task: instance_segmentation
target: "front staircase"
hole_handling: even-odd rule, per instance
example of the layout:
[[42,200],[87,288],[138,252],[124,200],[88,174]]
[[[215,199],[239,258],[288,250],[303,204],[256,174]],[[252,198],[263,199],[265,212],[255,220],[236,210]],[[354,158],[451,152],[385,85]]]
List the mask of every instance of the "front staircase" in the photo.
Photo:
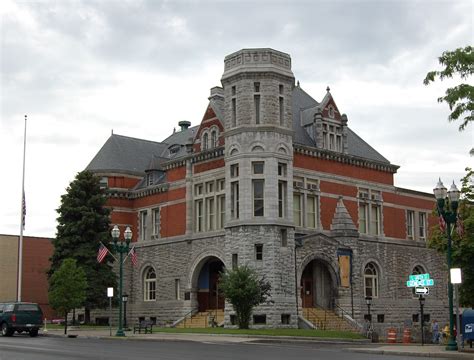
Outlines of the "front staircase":
[[215,326],[219,326],[223,323],[224,319],[224,312],[223,308],[218,310],[211,310],[203,312],[198,312],[191,315],[187,316],[174,327],[178,328],[205,328]]
[[333,311],[320,308],[303,308],[303,314],[304,318],[313,324],[317,329],[324,330],[346,331],[358,333],[359,331],[356,326],[352,324],[347,320],[339,316]]

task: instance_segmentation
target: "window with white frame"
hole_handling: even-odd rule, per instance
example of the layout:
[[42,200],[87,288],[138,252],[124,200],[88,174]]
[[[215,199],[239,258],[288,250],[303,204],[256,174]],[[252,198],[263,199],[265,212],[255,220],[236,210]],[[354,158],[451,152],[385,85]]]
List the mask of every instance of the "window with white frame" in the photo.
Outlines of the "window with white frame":
[[217,147],[218,143],[217,145],[217,132],[214,128],[214,130],[212,130],[211,135],[211,148]]
[[317,212],[318,204],[318,199],[317,197],[312,195],[308,195],[306,199],[306,205],[306,210],[307,218],[306,227],[311,228],[317,228],[317,221],[318,221],[317,217],[318,211]]
[[237,181],[233,181],[235,182],[231,182],[231,218],[234,219],[238,219],[239,217],[239,182]]
[[208,231],[212,231],[215,230],[215,197],[210,197],[206,198],[206,209],[207,229]]
[[200,232],[204,231],[203,220],[204,216],[203,209],[203,201],[204,200],[200,199],[199,200],[195,200],[195,221],[196,219],[195,226],[195,230],[196,232]]
[[140,211],[139,216],[140,226],[139,230],[140,238],[141,241],[145,241],[147,238],[147,212],[145,209],[144,211]]
[[372,261],[365,266],[364,273],[364,291],[365,297],[369,297],[376,298],[378,297],[378,282],[379,284],[378,277],[378,271],[376,266]]
[[281,219],[282,218],[286,217],[287,187],[287,182],[285,181],[279,181],[278,184],[278,215]]
[[176,300],[180,300],[180,279],[175,279],[175,298]]
[[324,122],[323,125],[323,148],[326,149],[339,152],[342,152],[342,127],[333,123],[328,123]]
[[264,179],[254,179],[253,181],[252,179],[253,199],[253,214],[257,217],[264,216]]
[[369,189],[360,188],[358,194],[359,203],[358,207],[359,223],[359,232],[364,234],[368,234],[377,236],[382,234],[382,197],[380,191],[373,190]]
[[300,193],[293,193],[293,214],[294,222],[295,226],[302,226],[302,197]]
[[206,133],[208,132],[204,133],[202,143],[202,150],[207,150],[208,148],[208,133]]
[[153,231],[153,235],[156,237],[159,237],[160,235],[160,208],[156,208],[152,210]]
[[155,270],[151,267],[150,267],[145,271],[144,280],[144,301],[156,301],[156,275]]
[[415,229],[415,212],[411,210],[407,210],[406,216],[407,236],[408,239],[414,239]]
[[420,212],[419,215],[419,239],[421,240],[425,240],[426,238],[426,213]]
[[215,180],[209,181],[195,185],[194,200],[194,214],[195,232],[213,231],[224,227],[225,215],[225,179],[219,179]]

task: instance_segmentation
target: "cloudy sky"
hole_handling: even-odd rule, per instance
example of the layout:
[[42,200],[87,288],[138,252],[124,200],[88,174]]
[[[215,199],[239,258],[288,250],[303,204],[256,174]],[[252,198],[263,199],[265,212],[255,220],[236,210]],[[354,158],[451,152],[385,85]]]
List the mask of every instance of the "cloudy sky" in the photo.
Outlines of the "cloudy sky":
[[28,115],[25,189],[27,206],[26,235],[54,237],[60,197],[77,172],[84,169],[113,131],[117,134],[158,141],[168,136],[180,120],[190,120],[193,125],[199,123],[205,111],[210,88],[220,84],[224,56],[242,48],[269,47],[289,53],[292,57],[293,71],[302,88],[320,101],[328,84],[341,112],[348,114],[350,127],[394,164],[401,166],[395,178],[397,186],[430,192],[440,175],[447,186],[453,179],[459,182],[466,166],[473,166],[474,159],[468,154],[474,143],[473,125],[460,134],[456,124],[447,122],[448,106],[435,101],[452,82],[437,83],[427,87],[421,83],[427,71],[438,68],[437,58],[443,51],[472,44],[473,37],[473,4],[472,0],[424,1],[336,1],[151,1],[7,1],[0,2],[1,30],[0,187],[2,191],[0,211],[0,234],[19,234],[20,218],[24,115]]

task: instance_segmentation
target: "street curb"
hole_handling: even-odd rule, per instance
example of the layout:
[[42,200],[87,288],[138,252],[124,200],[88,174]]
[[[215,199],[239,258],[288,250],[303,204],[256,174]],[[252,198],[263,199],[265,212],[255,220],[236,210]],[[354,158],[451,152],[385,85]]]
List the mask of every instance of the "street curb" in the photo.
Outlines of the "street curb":
[[364,353],[376,354],[381,355],[396,355],[407,356],[428,357],[439,358],[462,359],[469,359],[474,360],[474,355],[472,354],[456,352],[453,353],[449,352],[444,353],[434,352],[429,352],[423,353],[419,352],[399,351],[394,350],[372,349],[364,349],[350,348],[349,350],[353,352]]

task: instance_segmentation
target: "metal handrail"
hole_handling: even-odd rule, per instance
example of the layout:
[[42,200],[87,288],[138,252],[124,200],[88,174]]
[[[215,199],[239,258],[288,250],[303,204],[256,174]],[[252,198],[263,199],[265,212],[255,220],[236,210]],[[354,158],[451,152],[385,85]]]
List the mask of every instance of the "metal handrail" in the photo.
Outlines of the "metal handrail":
[[356,326],[359,330],[363,328],[364,327],[360,324],[354,319],[353,319],[351,315],[341,307],[338,304],[334,303],[335,308],[337,308],[340,312],[341,313],[340,316],[343,320],[344,319],[344,315],[346,315],[346,317],[350,319],[350,322],[351,324]]
[[198,312],[198,308],[197,307],[190,310],[190,311],[183,316],[184,326],[185,329],[186,327],[186,321],[189,317],[191,319],[193,317],[194,313]]

